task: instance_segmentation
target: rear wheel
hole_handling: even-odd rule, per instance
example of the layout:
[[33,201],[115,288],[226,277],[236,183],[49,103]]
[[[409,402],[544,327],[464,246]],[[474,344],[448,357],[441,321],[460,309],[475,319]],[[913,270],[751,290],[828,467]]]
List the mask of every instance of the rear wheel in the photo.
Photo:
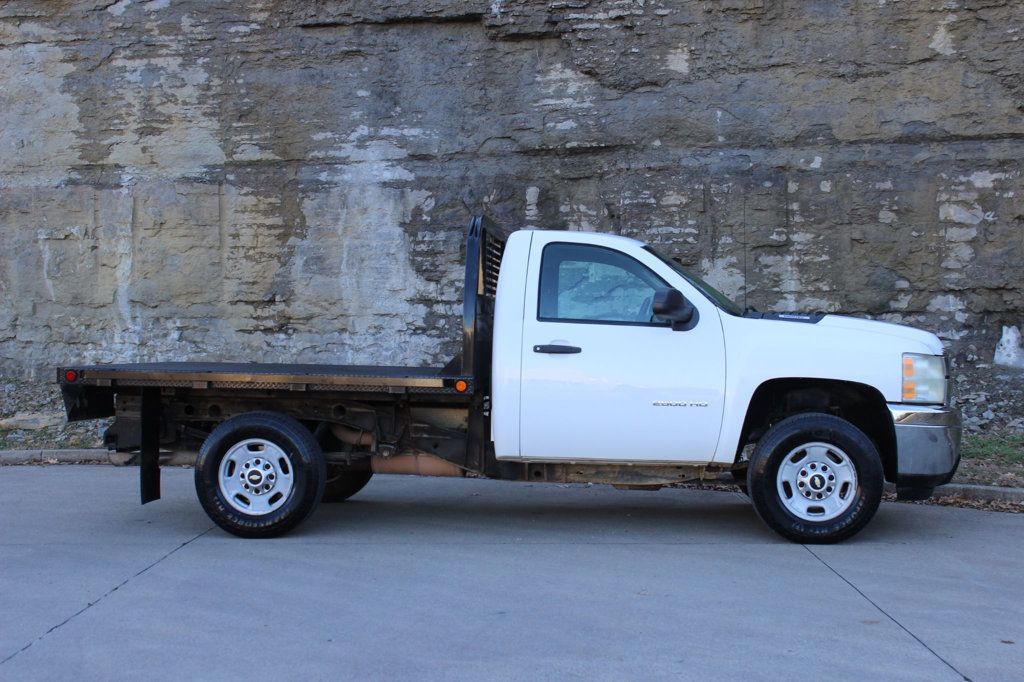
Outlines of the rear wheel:
[[787,418],[770,428],[755,448],[748,467],[748,493],[758,514],[773,530],[793,541],[807,543],[828,543],[841,541],[859,532],[875,514],[882,496],[883,472],[879,454],[873,442],[853,424],[836,416],[817,413],[804,413]]
[[296,420],[286,415],[268,412],[253,412],[234,417],[219,425],[204,441],[196,464],[195,479],[197,494],[204,509],[213,521],[222,528],[240,537],[273,537],[289,531],[309,516],[322,496],[326,477],[326,468],[322,451],[310,431]]
[[329,465],[328,472],[322,502],[329,503],[335,503],[344,501],[359,492],[369,481],[374,474],[369,468],[363,469],[354,469],[349,467],[334,465]]

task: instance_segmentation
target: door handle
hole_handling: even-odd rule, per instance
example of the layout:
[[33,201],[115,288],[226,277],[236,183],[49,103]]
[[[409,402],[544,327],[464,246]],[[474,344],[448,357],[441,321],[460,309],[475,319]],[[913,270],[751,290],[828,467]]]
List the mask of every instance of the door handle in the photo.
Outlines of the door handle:
[[579,347],[567,345],[548,344],[548,345],[533,345],[533,351],[537,353],[556,354],[573,354],[580,353],[582,349]]

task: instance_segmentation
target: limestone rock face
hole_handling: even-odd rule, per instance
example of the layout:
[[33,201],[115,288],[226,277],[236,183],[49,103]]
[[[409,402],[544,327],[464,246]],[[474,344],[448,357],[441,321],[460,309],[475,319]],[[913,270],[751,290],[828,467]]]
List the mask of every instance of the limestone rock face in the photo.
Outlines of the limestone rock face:
[[766,310],[822,310],[874,316],[930,328],[955,344],[994,348],[1002,324],[1019,325],[1024,307],[1024,6],[1017,0],[901,1],[663,0],[319,0],[13,0],[0,4],[0,370],[26,374],[57,363],[190,359],[442,364],[458,346],[462,232],[471,212],[486,212],[504,226],[612,231],[656,243],[744,305]]

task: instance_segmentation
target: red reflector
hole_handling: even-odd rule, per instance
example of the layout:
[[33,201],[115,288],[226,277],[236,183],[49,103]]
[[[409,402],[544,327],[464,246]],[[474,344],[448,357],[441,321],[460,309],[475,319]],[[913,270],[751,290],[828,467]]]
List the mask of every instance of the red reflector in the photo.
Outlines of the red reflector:
[[64,375],[66,382],[71,383],[77,381],[78,375],[77,371],[73,370],[67,370]]

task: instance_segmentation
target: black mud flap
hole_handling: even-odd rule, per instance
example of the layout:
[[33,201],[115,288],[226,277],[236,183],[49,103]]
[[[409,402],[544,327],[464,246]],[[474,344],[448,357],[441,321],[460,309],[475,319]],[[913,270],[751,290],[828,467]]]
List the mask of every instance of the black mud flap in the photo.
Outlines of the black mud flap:
[[161,392],[159,388],[143,388],[141,398],[141,443],[139,460],[140,468],[140,481],[141,503],[143,504],[160,499],[161,493],[159,458]]

